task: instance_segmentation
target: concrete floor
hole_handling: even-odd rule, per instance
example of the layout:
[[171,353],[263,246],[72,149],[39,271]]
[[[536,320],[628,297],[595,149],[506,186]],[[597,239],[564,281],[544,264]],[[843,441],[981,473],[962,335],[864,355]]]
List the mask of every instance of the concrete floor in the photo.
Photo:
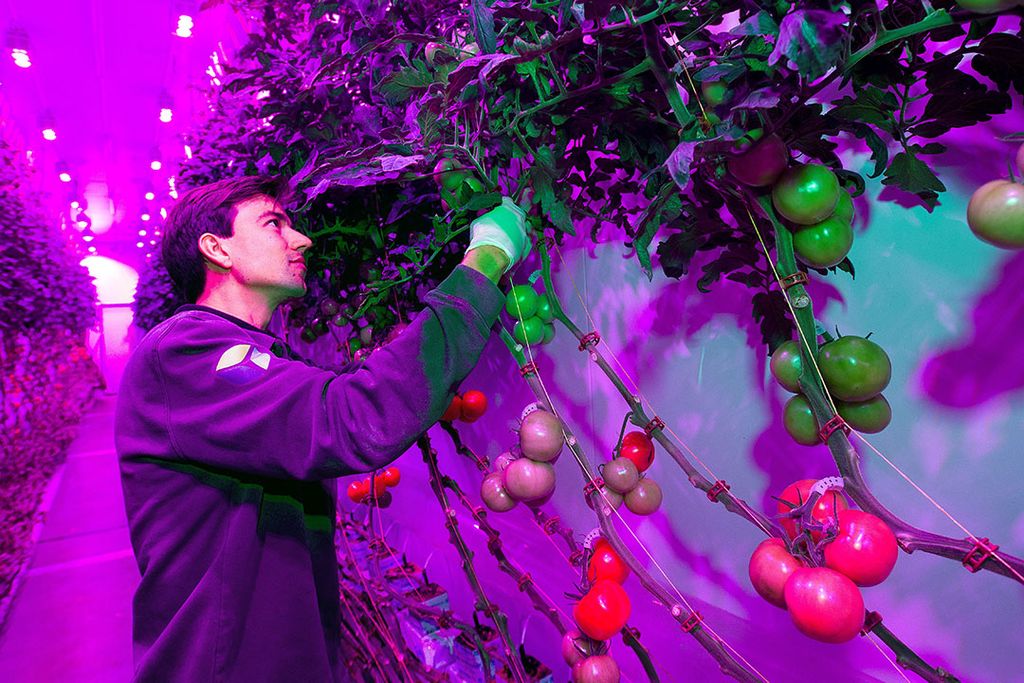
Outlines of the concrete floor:
[[131,645],[131,599],[139,578],[130,545],[113,443],[113,420],[114,396],[101,396],[83,417],[78,438],[73,443],[25,577],[14,600],[4,631],[0,636],[0,681],[15,683],[116,683],[130,680],[132,674]]

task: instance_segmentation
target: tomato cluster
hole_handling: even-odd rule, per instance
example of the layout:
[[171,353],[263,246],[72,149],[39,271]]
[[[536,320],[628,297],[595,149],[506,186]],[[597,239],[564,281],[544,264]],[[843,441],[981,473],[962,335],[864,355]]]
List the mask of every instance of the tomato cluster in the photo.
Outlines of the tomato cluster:
[[397,486],[402,478],[398,466],[391,466],[374,476],[351,482],[346,491],[348,497],[353,503],[375,502],[378,507],[388,507],[392,501],[392,494],[387,489]]
[[[794,517],[782,517],[781,524],[790,541],[806,533],[812,542],[823,545],[823,564],[812,561],[809,553],[794,555],[784,539],[770,538],[758,545],[751,557],[748,569],[750,580],[758,594],[773,605],[788,610],[795,625],[802,633],[823,642],[838,643],[853,639],[863,626],[864,604],[859,588],[878,585],[891,573],[898,555],[898,543],[892,531],[881,519],[868,513],[849,508],[844,498],[837,491],[829,490],[819,498],[811,512],[812,527],[805,529]],[[793,483],[779,496],[777,509],[780,514],[795,510],[808,501],[815,480],[809,479]]]
[[524,416],[519,428],[519,458],[509,452],[500,455],[494,462],[495,470],[485,477],[482,484],[481,495],[486,507],[497,512],[503,512],[513,509],[518,501],[523,501],[538,506],[550,500],[556,485],[555,471],[552,463],[556,461],[561,452],[565,437],[561,420],[551,412],[537,408]]
[[617,456],[601,467],[603,483],[600,492],[607,504],[616,509],[624,503],[632,513],[642,515],[651,515],[659,509],[663,499],[663,494],[659,485],[651,479],[641,475],[653,464],[654,454],[654,443],[644,431],[632,431],[625,434],[617,450]]
[[440,419],[447,422],[458,420],[468,423],[474,422],[486,412],[488,405],[487,397],[483,392],[476,390],[470,390],[460,394],[456,394]]
[[553,323],[554,313],[551,302],[547,294],[538,294],[530,284],[520,284],[512,287],[506,297],[505,312],[516,321],[512,334],[518,343],[525,345],[547,344],[553,339],[555,332]]

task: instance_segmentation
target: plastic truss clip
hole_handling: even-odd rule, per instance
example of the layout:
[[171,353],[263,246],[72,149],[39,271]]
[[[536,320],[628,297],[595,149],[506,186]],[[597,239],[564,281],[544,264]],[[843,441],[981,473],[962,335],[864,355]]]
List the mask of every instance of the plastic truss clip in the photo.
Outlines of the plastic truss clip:
[[521,374],[523,378],[533,375],[539,375],[538,369],[535,363],[531,361],[519,368]]
[[600,477],[596,477],[591,481],[587,483],[584,487],[584,496],[587,497],[593,492],[598,490],[604,486],[604,480]]
[[786,291],[792,287],[797,285],[809,283],[809,279],[806,273],[798,271],[790,275],[783,277],[780,281],[783,291]]
[[521,592],[526,590],[526,589],[533,581],[532,577],[527,571],[519,577],[517,581],[518,588]]
[[717,480],[708,491],[707,494],[708,499],[712,502],[717,502],[718,496],[730,489],[730,487],[725,480]]
[[601,338],[598,332],[596,330],[584,334],[581,339],[578,347],[580,351],[587,351],[591,345],[595,346],[600,342]]
[[981,569],[986,561],[998,550],[999,546],[990,542],[988,538],[980,538],[975,540],[975,542],[973,546],[961,562],[971,573],[975,573]]
[[689,633],[702,624],[703,618],[698,611],[694,611],[682,622],[681,627],[685,633]]
[[877,612],[873,611],[869,611],[866,615],[864,624],[860,632],[861,636],[865,636],[882,623],[883,620],[881,615]]
[[557,531],[557,526],[561,519],[557,516],[553,516],[545,521],[542,527],[543,531],[549,536],[555,534]]
[[649,436],[656,430],[663,429],[665,428],[665,424],[658,416],[654,416],[644,427],[643,430],[646,435]]
[[851,433],[851,429],[841,416],[836,415],[829,420],[825,424],[819,431],[819,436],[823,442],[827,442],[828,438],[836,431],[841,429],[847,436]]

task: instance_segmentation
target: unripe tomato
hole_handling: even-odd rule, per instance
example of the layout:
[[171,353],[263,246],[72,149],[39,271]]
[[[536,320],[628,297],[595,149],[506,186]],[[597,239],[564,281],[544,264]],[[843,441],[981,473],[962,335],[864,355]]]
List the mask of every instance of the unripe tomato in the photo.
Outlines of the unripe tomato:
[[782,540],[778,538],[769,538],[759,544],[750,558],[748,573],[752,584],[758,594],[773,605],[785,609],[784,590],[785,584],[795,571],[805,565],[801,560],[790,554]]
[[716,107],[724,102],[729,93],[728,85],[722,81],[707,81],[701,83],[701,91],[705,105],[712,107]]
[[526,416],[521,423],[519,431],[519,441],[521,452],[525,457],[538,462],[549,462],[555,459],[561,452],[565,437],[560,419],[551,412],[544,410],[537,410]]
[[[809,499],[811,488],[816,484],[816,479],[805,479],[793,483],[786,488],[779,497],[777,504],[777,512],[781,514],[801,505]],[[848,505],[845,499],[835,490],[827,490],[818,500],[811,513],[812,519],[820,522],[824,522],[829,519],[836,519],[839,512],[848,509]],[[797,536],[797,520],[793,518],[780,518],[780,525],[791,540]],[[816,542],[822,538],[823,534],[819,531],[811,531],[811,538]]]
[[541,298],[530,284],[520,284],[512,287],[506,297],[505,310],[514,320],[525,320],[531,318],[537,313],[540,304]]
[[[623,495],[610,489],[606,484],[599,489],[597,495],[598,503],[601,507],[600,513],[605,516],[609,516],[613,510],[619,509],[623,502]],[[586,500],[589,508],[594,509],[594,508],[589,495]]]
[[[795,255],[802,263],[815,268],[827,268],[837,265],[845,259],[852,246],[854,235],[850,218],[846,217],[848,213],[852,216],[852,201],[846,191],[840,191],[840,200],[833,215],[818,223],[797,228],[792,236]],[[844,204],[850,206],[848,211]]]
[[377,507],[381,508],[385,508],[390,507],[393,501],[393,495],[390,491],[386,491],[380,495],[376,499],[376,503]]
[[844,188],[840,192],[838,201],[835,210],[830,218],[834,217],[851,224],[855,215],[855,208],[852,197]]
[[649,478],[642,478],[632,490],[624,494],[624,502],[627,508],[636,515],[651,515],[659,509],[664,495],[659,485]]
[[510,496],[516,500],[523,501],[537,500],[550,495],[554,490],[556,481],[553,467],[545,462],[538,462],[524,457],[513,461],[502,473],[504,487]]
[[503,472],[511,462],[518,458],[511,453],[506,451],[496,457],[493,463],[493,469],[497,472]]
[[630,573],[630,568],[615,551],[605,539],[599,539],[594,546],[592,555],[588,563],[588,580],[592,583],[602,579],[609,579],[622,585]]
[[607,487],[618,493],[624,494],[636,487],[639,481],[639,472],[633,461],[624,457],[618,457],[603,466],[602,477]]
[[740,154],[728,158],[726,163],[729,173],[741,183],[751,187],[765,187],[775,183],[789,164],[789,152],[784,142],[776,135],[771,135],[756,143]]
[[865,401],[881,393],[889,383],[892,369],[890,360],[882,347],[868,339],[856,336],[843,336],[822,346],[819,350],[818,365],[827,386],[833,397],[843,401]]
[[440,419],[442,421],[451,422],[461,417],[462,401],[461,397],[459,395],[455,395],[452,400],[452,401]]
[[353,502],[358,503],[362,502],[369,493],[370,489],[368,480],[358,480],[350,483],[346,491],[348,498]]
[[399,468],[396,466],[391,466],[384,470],[379,477],[385,483],[387,487],[393,487],[399,485],[401,478],[401,474]]
[[513,329],[513,336],[517,342],[523,345],[535,345],[543,342],[545,325],[538,317],[531,317],[516,323]]
[[564,633],[561,644],[561,653],[567,665],[572,666],[577,662],[591,655],[593,650],[592,641],[581,633],[578,629],[570,628]]
[[603,641],[609,639],[623,628],[628,620],[631,610],[631,605],[627,594],[620,584],[605,578],[594,583],[589,590],[573,608],[573,617],[582,632],[592,639]]
[[812,446],[822,442],[818,434],[819,427],[810,405],[805,396],[799,394],[790,398],[784,407],[783,416],[784,427],[791,437],[799,444],[807,446]]
[[793,393],[797,393],[801,391],[799,384],[799,377],[802,371],[802,364],[799,345],[795,341],[789,340],[779,345],[773,353],[770,360],[770,370],[772,375],[783,388]]
[[459,169],[451,159],[443,158],[437,162],[434,168],[434,178],[440,187],[449,192],[457,192],[461,187],[464,180],[471,176],[467,173]]
[[840,416],[856,431],[864,433],[878,433],[887,427],[891,421],[892,413],[890,405],[883,395],[879,395],[862,402],[852,402],[836,401],[836,409]]
[[538,295],[538,302],[535,315],[547,324],[554,320],[554,311],[550,299],[545,293],[544,295]]
[[777,211],[786,219],[801,225],[809,225],[823,221],[833,213],[839,200],[841,190],[837,176],[831,169],[819,164],[807,164],[793,167],[782,174],[772,189],[772,200]]
[[1003,11],[1011,8],[1018,4],[1018,0],[956,0],[956,4],[963,9],[973,12],[983,14],[988,14]]
[[652,465],[654,457],[654,447],[653,442],[647,434],[641,431],[631,431],[624,435],[620,449],[619,455],[632,461],[639,472],[644,472]]
[[471,423],[478,419],[486,412],[488,405],[487,398],[483,392],[476,390],[470,390],[463,393],[461,397],[461,407],[460,414],[463,421]]
[[540,344],[546,344],[550,343],[553,339],[555,335],[555,328],[553,324],[549,323],[544,323],[544,330],[542,339]]
[[501,472],[493,472],[484,477],[481,488],[481,497],[486,507],[491,510],[497,512],[506,512],[512,509],[517,505],[517,501],[509,495],[503,484],[503,476]]
[[577,662],[571,668],[571,683],[618,683],[621,679],[620,669],[614,659],[609,654],[592,656]]
[[982,240],[997,247],[1009,249],[1024,249],[1024,185],[1004,180],[995,180],[984,184],[974,192],[968,205],[967,218],[970,229]]
[[895,535],[885,522],[873,515],[859,510],[848,509],[838,512],[839,533],[837,537],[824,547],[825,566],[842,573],[859,586],[868,587],[877,585],[886,579],[893,569],[898,557],[898,544]]
[[785,585],[784,598],[791,617],[798,630],[810,637],[823,642],[840,643],[848,641],[855,637],[863,626],[865,610],[862,595],[856,585],[843,574],[825,567],[807,567],[797,569]]
[[322,314],[328,317],[332,317],[338,314],[339,310],[339,306],[336,301],[328,297],[320,301],[319,308]]

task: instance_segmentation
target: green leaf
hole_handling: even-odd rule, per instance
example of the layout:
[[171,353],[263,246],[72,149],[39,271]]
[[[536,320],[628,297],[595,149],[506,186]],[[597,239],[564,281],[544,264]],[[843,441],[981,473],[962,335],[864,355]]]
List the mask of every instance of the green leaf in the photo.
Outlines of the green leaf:
[[769,62],[774,65],[785,59],[788,66],[796,71],[806,80],[815,80],[837,64],[842,54],[848,19],[843,13],[824,10],[797,10],[785,16],[780,24],[779,36]]
[[892,92],[871,86],[867,86],[858,90],[855,97],[847,96],[838,101],[835,107],[829,112],[832,116],[841,120],[851,121],[875,125],[891,133],[895,129],[896,123],[894,115],[899,108],[899,103],[896,97]]
[[690,173],[695,151],[700,142],[683,140],[679,142],[675,149],[666,161],[666,166],[672,178],[679,190],[684,191],[688,188],[690,181]]
[[872,178],[875,178],[882,174],[888,163],[888,145],[875,131],[872,127],[865,124],[856,124],[853,129],[855,135],[865,141],[872,152],[872,159],[875,163],[874,172],[868,175]]
[[762,10],[750,17],[728,32],[732,35],[750,35],[761,36],[768,35],[777,36],[779,31],[779,26],[767,11]]
[[494,27],[494,15],[492,11],[484,0],[472,0],[470,11],[474,33],[481,54],[493,54],[496,50],[496,37]]
[[911,146],[911,153],[901,152],[896,155],[886,170],[883,185],[893,185],[908,192],[918,195],[928,206],[930,211],[937,203],[937,192],[943,192],[947,189],[927,164],[916,157],[913,152],[917,147]]

